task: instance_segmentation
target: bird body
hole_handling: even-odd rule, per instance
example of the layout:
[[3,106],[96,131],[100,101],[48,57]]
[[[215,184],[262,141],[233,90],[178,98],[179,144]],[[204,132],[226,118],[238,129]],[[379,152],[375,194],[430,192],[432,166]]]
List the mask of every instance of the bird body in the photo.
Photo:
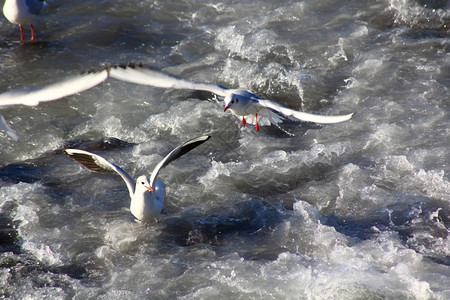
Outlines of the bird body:
[[5,16],[11,23],[19,25],[21,34],[21,41],[24,41],[23,30],[23,25],[30,25],[32,35],[31,40],[35,41],[34,29],[32,23],[34,23],[39,16],[43,8],[47,5],[46,2],[38,0],[6,0],[3,7],[3,12]]
[[76,149],[66,149],[65,152],[68,156],[92,171],[104,173],[114,172],[121,176],[127,186],[131,200],[130,205],[130,211],[137,220],[144,222],[149,222],[160,215],[164,201],[164,183],[156,180],[160,170],[174,160],[195,148],[209,139],[209,136],[201,136],[187,141],[174,149],[159,163],[155,167],[151,175],[150,179],[144,175],[139,176],[135,182],[130,175],[121,168],[98,155],[87,151]]
[[[131,212],[135,218],[142,221],[146,221],[156,219],[159,215],[162,210],[163,205],[164,201],[164,183],[160,181],[155,181],[154,188],[148,189],[149,185],[148,178],[143,175],[138,178],[136,182],[141,184],[137,184],[135,192],[134,197],[131,198],[130,209]],[[146,185],[142,185],[143,181]]]
[[228,90],[224,99],[225,106],[224,111],[230,110],[234,115],[241,118],[242,127],[248,123],[249,124],[255,125],[256,131],[259,131],[259,125],[268,125],[282,123],[283,118],[271,110],[264,107],[259,104],[262,99],[249,91],[238,89],[234,89],[232,90]]
[[248,91],[239,89],[231,89],[226,91],[226,95],[224,99],[225,106],[224,111],[229,110],[234,114],[238,116],[245,116],[254,114],[263,108],[257,106],[260,99],[259,97],[252,93]]

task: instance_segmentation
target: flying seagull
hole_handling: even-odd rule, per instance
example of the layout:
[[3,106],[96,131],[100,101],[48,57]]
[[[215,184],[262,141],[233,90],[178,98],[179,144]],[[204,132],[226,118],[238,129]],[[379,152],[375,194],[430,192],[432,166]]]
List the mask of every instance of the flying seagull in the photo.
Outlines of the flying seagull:
[[202,136],[189,140],[172,150],[163,160],[158,163],[151,174],[150,179],[144,175],[139,176],[135,182],[130,175],[118,166],[108,161],[102,157],[93,153],[82,150],[74,149],[65,149],[64,151],[68,156],[92,171],[104,173],[116,173],[121,176],[127,186],[131,200],[130,207],[130,211],[137,220],[146,223],[156,219],[157,222],[163,206],[165,193],[164,190],[164,183],[156,180],[160,170],[176,159],[180,157],[208,140],[211,136]]
[[21,41],[24,41],[23,29],[22,25],[30,25],[31,33],[31,41],[34,41],[35,39],[34,29],[32,24],[39,16],[43,8],[47,7],[47,3],[41,0],[6,0],[3,7],[3,12],[5,16],[11,23],[19,25],[21,37]]
[[110,77],[120,80],[143,85],[147,85],[162,88],[182,89],[199,90],[211,92],[223,98],[225,104],[224,111],[228,110],[241,119],[243,127],[248,123],[254,125],[257,132],[260,124],[262,126],[281,123],[284,118],[280,115],[302,121],[312,122],[324,124],[337,123],[348,120],[352,117],[353,113],[345,115],[329,116],[312,114],[298,111],[289,108],[271,100],[265,100],[246,90],[238,89],[229,89],[222,86],[210,83],[195,82],[179,78],[163,72],[146,68],[140,65],[128,65],[111,67],[109,73]]
[[[42,87],[28,88],[10,91],[0,94],[0,106],[17,105],[37,105],[41,102],[54,101],[69,95],[78,93],[98,85],[109,77],[136,84],[152,86],[162,88],[201,90],[211,92],[223,98],[225,104],[224,111],[228,110],[241,119],[243,127],[247,123],[254,125],[258,132],[260,126],[282,123],[284,117],[298,120],[325,124],[342,122],[350,119],[353,114],[331,116],[311,114],[290,109],[272,100],[265,100],[248,91],[239,89],[229,89],[219,85],[208,83],[195,82],[179,78],[163,72],[136,65],[129,64],[125,66],[112,66],[97,72],[90,72],[69,78],[65,80]],[[12,138],[17,138],[17,134],[8,126],[4,119],[0,118],[0,125]]]

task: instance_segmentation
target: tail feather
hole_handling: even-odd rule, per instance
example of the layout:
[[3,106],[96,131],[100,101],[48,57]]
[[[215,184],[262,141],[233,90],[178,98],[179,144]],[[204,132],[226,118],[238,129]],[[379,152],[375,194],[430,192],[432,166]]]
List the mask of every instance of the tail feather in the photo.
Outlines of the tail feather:
[[272,124],[278,124],[284,121],[284,117],[278,114],[270,109],[266,108],[265,108],[258,111],[257,116],[257,117],[253,114],[244,116],[246,123],[250,124],[255,125],[257,121],[260,126],[268,126]]

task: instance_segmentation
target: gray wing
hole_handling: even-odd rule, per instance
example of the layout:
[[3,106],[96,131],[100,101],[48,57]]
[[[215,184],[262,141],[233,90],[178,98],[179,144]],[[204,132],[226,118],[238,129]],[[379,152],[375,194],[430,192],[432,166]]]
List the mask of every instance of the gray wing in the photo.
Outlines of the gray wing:
[[143,85],[147,85],[162,88],[184,89],[208,91],[223,97],[227,96],[226,95],[227,88],[211,83],[204,83],[185,80],[163,72],[154,70],[138,65],[128,65],[126,66],[117,66],[111,67],[109,72],[111,77],[119,80]]
[[187,141],[181,145],[172,150],[164,159],[157,164],[152,173],[150,179],[150,184],[154,189],[154,184],[158,175],[159,171],[166,166],[171,162],[185,154],[200,145],[208,140],[211,136],[201,136]]
[[291,109],[284,106],[276,102],[269,100],[262,100],[258,99],[258,103],[259,105],[276,111],[286,116],[291,117],[303,121],[319,123],[326,124],[337,123],[345,121],[350,119],[353,115],[353,113],[345,115],[328,116],[324,115],[319,115],[302,112]]
[[101,70],[103,71],[88,73],[72,77],[63,81],[52,84],[42,87],[30,88],[10,91],[0,94],[0,106],[13,105],[26,105],[33,106],[37,105],[41,102],[53,101],[64,97],[70,95],[78,93],[93,87],[104,81],[108,76],[108,70]]
[[104,173],[111,173],[115,172],[122,177],[126,184],[131,198],[133,197],[135,189],[135,182],[128,173],[118,166],[111,163],[102,157],[93,153],[87,151],[76,149],[65,149],[64,152],[71,158],[84,166],[90,170],[97,172]]

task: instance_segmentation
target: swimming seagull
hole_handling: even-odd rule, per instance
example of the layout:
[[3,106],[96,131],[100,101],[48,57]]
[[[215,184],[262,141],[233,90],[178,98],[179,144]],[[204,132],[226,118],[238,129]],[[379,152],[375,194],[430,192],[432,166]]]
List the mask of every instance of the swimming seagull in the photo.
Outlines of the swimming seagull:
[[34,29],[32,24],[39,16],[43,8],[47,6],[46,2],[42,0],[6,0],[3,7],[3,12],[6,18],[12,23],[19,25],[21,36],[21,41],[24,41],[23,29],[22,25],[30,25],[31,33],[31,40],[34,41],[35,40]]
[[139,176],[135,182],[130,175],[118,166],[113,164],[100,156],[83,150],[73,149],[68,149],[64,150],[67,155],[90,170],[103,173],[115,172],[122,177],[127,186],[131,200],[130,207],[131,212],[137,220],[147,223],[154,220],[158,223],[157,217],[160,215],[163,205],[164,199],[164,183],[156,180],[157,176],[161,169],[168,165],[169,163],[185,154],[208,140],[211,136],[202,136],[189,140],[172,150],[163,160],[158,163],[151,174],[150,179],[144,175]]
[[242,127],[248,123],[254,125],[257,132],[259,129],[259,125],[263,126],[281,123],[283,118],[280,114],[291,119],[324,124],[337,123],[348,120],[352,117],[353,113],[345,115],[329,116],[312,114],[293,110],[274,101],[262,99],[249,91],[240,89],[229,89],[220,85],[190,81],[175,77],[169,74],[146,68],[140,65],[112,66],[108,74],[113,78],[137,84],[146,85],[163,88],[184,89],[199,90],[211,92],[223,98],[225,104],[224,111],[228,110],[241,119]]

